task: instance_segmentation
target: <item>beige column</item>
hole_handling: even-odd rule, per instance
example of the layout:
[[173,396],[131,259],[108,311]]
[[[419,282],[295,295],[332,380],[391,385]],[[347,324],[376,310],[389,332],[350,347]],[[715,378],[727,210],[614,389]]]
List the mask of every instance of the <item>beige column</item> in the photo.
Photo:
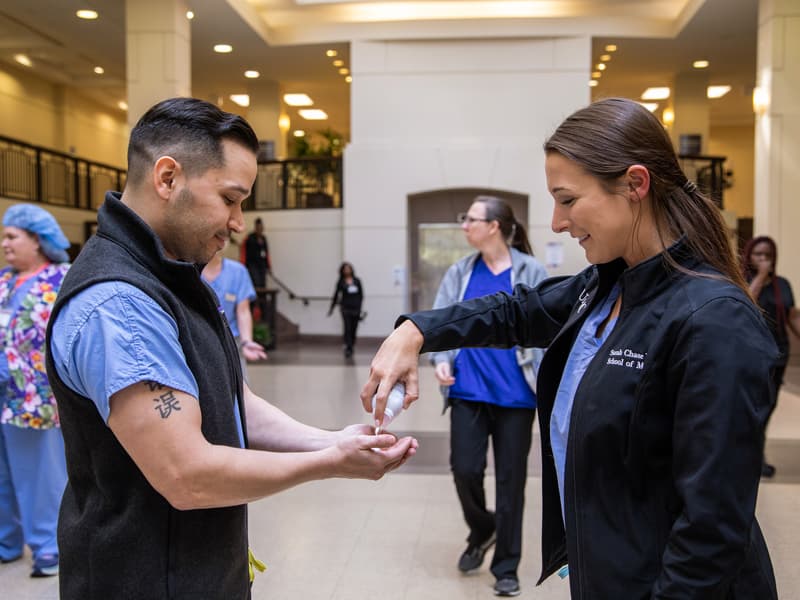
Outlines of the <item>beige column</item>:
[[774,238],[779,248],[778,272],[790,280],[796,291],[800,286],[800,237],[797,230],[800,225],[800,203],[797,198],[800,187],[800,169],[797,164],[800,153],[800,3],[795,0],[761,0],[759,6],[759,20],[756,88],[754,94],[754,107],[756,111],[755,138],[755,178],[754,235],[765,234]]
[[281,108],[280,90],[278,83],[274,81],[257,79],[249,80],[247,88],[250,99],[250,105],[247,112],[247,120],[255,131],[260,141],[272,141],[274,145],[274,158],[286,158],[286,142],[285,133],[280,130],[279,123]]
[[184,0],[126,0],[126,59],[128,123],[131,128],[146,110],[159,101],[170,97],[191,95],[191,63],[190,54],[191,44],[190,21],[186,16],[187,7]]
[[676,77],[674,83],[673,107],[675,119],[670,131],[672,140],[676,149],[681,153],[680,136],[686,134],[697,134],[701,136],[701,143],[700,154],[707,153],[709,133],[709,118],[710,108],[707,96],[708,74],[702,71],[679,73]]

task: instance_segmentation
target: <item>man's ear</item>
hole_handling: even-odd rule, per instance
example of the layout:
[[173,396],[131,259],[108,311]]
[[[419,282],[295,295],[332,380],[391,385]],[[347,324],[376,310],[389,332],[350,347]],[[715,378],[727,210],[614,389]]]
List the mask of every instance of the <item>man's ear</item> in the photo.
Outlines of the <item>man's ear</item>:
[[167,200],[174,189],[176,177],[181,173],[181,166],[175,159],[169,156],[162,156],[156,160],[152,172],[153,184],[157,194],[163,199]]
[[629,167],[625,175],[628,187],[631,193],[631,201],[640,201],[650,192],[650,175],[648,169],[642,165],[635,164]]

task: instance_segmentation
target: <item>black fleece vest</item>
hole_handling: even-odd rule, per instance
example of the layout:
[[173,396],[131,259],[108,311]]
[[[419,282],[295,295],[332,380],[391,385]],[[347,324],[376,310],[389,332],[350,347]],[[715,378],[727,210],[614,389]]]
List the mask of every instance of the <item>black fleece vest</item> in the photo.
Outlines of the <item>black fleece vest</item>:
[[[62,600],[204,599],[236,600],[249,598],[246,507],[177,511],[152,487],[106,425],[92,401],[71,391],[59,378],[48,352],[45,364],[57,400],[65,444],[69,480],[63,497],[58,524],[58,541],[60,552],[60,592]],[[48,345],[59,310],[73,296],[94,283],[111,280],[128,282],[154,299],[177,323],[180,344],[198,385],[203,434],[211,444],[239,447],[234,404],[236,398],[242,399],[242,377],[236,345],[210,288],[202,282],[197,265],[167,259],[154,232],[114,194],[109,193],[98,215],[98,233],[88,241],[64,280],[48,326]]]

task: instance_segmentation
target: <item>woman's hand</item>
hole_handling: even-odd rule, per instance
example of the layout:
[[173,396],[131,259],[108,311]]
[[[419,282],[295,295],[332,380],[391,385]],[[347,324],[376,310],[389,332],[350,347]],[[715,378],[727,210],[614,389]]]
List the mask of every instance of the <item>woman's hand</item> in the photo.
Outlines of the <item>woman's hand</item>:
[[263,347],[255,341],[243,341],[240,346],[242,355],[247,361],[255,361],[267,359],[267,355]]
[[443,361],[436,364],[434,373],[439,384],[443,386],[451,386],[455,384],[455,379],[452,375],[450,362]]
[[382,344],[371,363],[369,379],[362,389],[360,396],[365,411],[372,412],[372,397],[377,393],[374,417],[377,427],[382,423],[385,407],[390,390],[397,381],[404,381],[405,387],[404,409],[418,398],[418,356],[424,341],[422,334],[412,321],[408,320],[400,325]]

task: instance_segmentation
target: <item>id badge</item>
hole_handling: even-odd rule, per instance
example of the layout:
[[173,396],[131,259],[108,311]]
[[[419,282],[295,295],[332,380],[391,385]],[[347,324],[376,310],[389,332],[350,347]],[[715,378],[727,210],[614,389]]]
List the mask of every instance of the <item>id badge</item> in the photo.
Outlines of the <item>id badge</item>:
[[13,313],[7,309],[0,309],[0,327],[4,328],[8,327]]

